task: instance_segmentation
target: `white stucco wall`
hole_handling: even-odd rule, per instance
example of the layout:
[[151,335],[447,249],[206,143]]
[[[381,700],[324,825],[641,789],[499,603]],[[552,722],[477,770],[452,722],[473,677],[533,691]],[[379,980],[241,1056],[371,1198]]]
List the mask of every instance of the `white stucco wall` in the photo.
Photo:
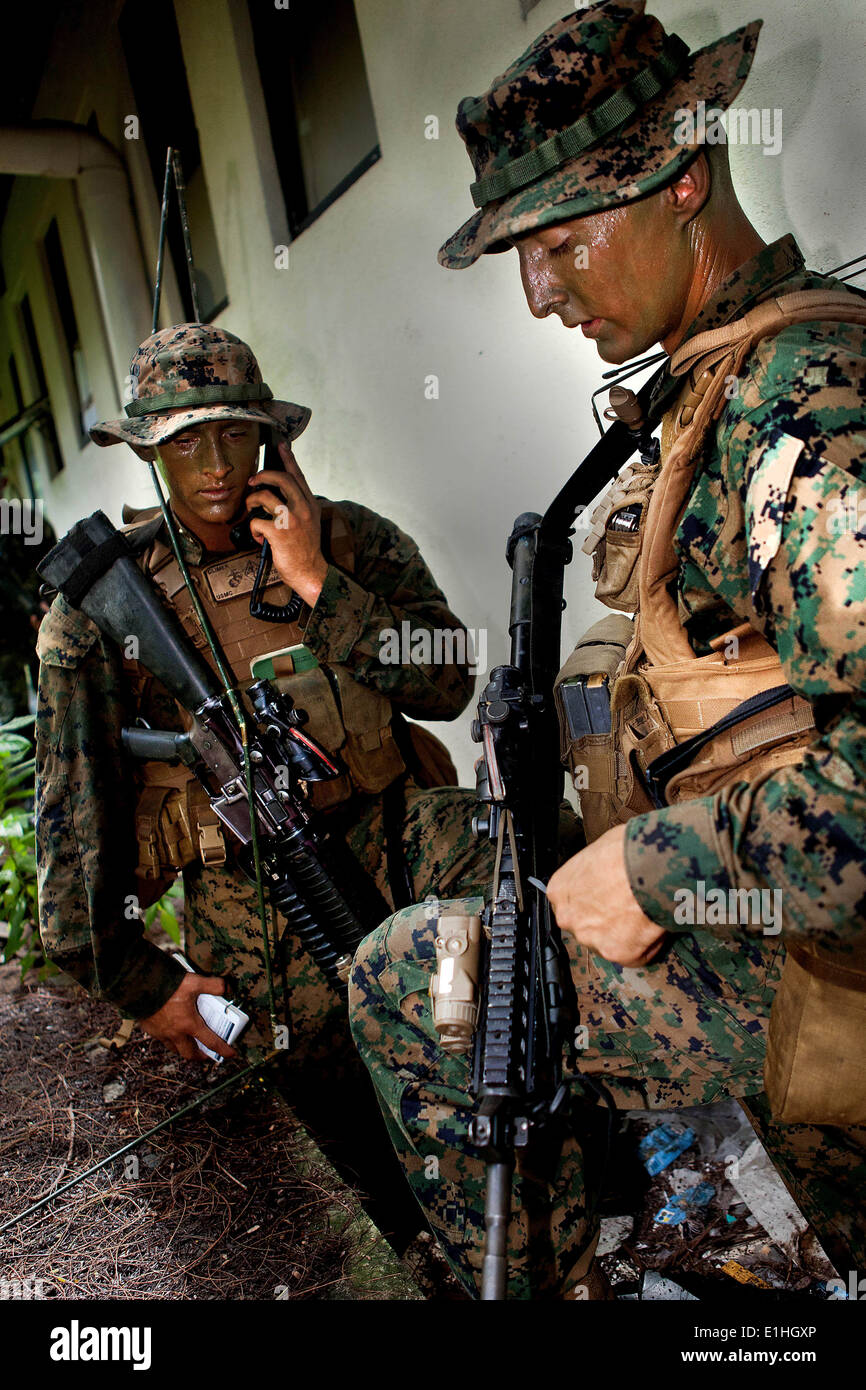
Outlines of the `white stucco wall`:
[[[315,490],[335,498],[355,497],[396,520],[416,538],[455,609],[471,627],[487,628],[489,665],[506,658],[509,582],[503,544],[517,513],[542,509],[597,436],[588,405],[603,368],[592,345],[553,320],[534,322],[523,300],[514,253],[488,258],[464,272],[445,271],[436,262],[436,248],[471,212],[469,162],[452,124],[459,98],[479,92],[546,26],[566,11],[564,0],[542,0],[522,22],[518,0],[356,0],[383,158],[291,245],[288,270],[274,269],[274,244],[287,239],[272,159],[261,133],[261,98],[236,4],[229,0],[176,0],[219,247],[232,302],[218,322],[251,342],[274,392],[313,407],[313,419],[296,452]],[[701,7],[684,0],[657,0],[648,7],[695,48],[762,14],[765,22],[754,67],[737,104],[783,109],[783,147],[776,159],[751,146],[732,149],[732,169],[745,209],[766,241],[793,230],[809,264],[825,270],[865,249],[861,195],[866,182],[866,100],[862,92],[862,56],[866,42],[866,9],[860,0],[731,0]],[[118,520],[121,499],[144,505],[151,499],[143,468],[127,450],[89,450],[48,496],[47,509],[59,530],[99,505]],[[585,557],[578,556],[569,576],[566,634],[575,638],[597,614]],[[468,738],[469,713],[444,731],[464,781],[470,781],[474,749]],[[103,376],[91,369],[106,414],[116,409]],[[439,378],[439,400],[425,400],[424,381],[432,373]],[[439,118],[440,139],[425,139],[425,117]],[[8,282],[16,251],[5,237],[3,251]],[[82,56],[92,94],[94,58]]]

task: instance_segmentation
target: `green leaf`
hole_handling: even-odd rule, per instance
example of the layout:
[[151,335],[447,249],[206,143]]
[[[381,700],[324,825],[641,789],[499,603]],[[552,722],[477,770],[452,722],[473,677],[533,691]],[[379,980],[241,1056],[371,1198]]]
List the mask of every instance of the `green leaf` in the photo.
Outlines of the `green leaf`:
[[3,952],[2,959],[3,963],[7,963],[15,956],[23,941],[24,935],[23,917],[15,927],[10,922],[10,932]]
[[178,947],[180,946],[180,930],[178,922],[173,913],[164,907],[160,907],[159,917],[161,927]]
[[31,949],[21,958],[20,965],[20,978],[23,980],[28,971],[32,968],[36,960],[40,958],[40,953]]
[[11,787],[16,786],[28,779],[32,779],[35,774],[35,758],[29,758],[26,762],[19,764],[10,775],[6,786]]
[[13,757],[18,758],[31,752],[31,741],[15,733],[7,733],[0,731],[0,756]]
[[6,722],[0,725],[0,736],[7,732],[28,726],[34,727],[36,715],[28,713],[23,715],[17,716]]

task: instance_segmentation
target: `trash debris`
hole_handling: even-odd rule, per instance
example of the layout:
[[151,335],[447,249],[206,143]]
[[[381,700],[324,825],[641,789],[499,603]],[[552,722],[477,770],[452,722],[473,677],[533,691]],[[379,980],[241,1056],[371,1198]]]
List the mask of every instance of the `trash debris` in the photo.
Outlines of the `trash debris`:
[[770,1289],[772,1285],[753,1272],[746,1269],[736,1261],[732,1260],[721,1266],[722,1271],[741,1284],[746,1284],[765,1289]]
[[775,1169],[760,1141],[755,1140],[728,1173],[729,1180],[754,1217],[773,1242],[786,1248],[808,1229],[808,1224]]
[[639,1297],[641,1301],[700,1301],[696,1296],[688,1292],[678,1284],[654,1271],[647,1271],[642,1281]]
[[695,1213],[695,1209],[706,1205],[715,1195],[715,1189],[712,1184],[704,1182],[685,1190],[674,1196],[655,1213],[654,1220],[656,1224],[680,1224]]
[[126,1092],[126,1082],[122,1080],[114,1080],[106,1083],[103,1087],[103,1099],[106,1104],[111,1103],[119,1099]]
[[98,1044],[102,1047],[108,1049],[113,1047],[120,1048],[126,1045],[132,1035],[135,1025],[135,1019],[123,1019],[114,1035],[110,1037],[101,1035],[98,1039]]
[[597,1257],[609,1254],[617,1250],[622,1243],[633,1230],[633,1216],[628,1215],[602,1218],[600,1225],[600,1236],[596,1252]]
[[654,1176],[669,1166],[676,1158],[693,1144],[695,1137],[694,1131],[690,1127],[682,1131],[664,1123],[657,1126],[641,1140],[639,1146],[642,1159],[648,1173]]

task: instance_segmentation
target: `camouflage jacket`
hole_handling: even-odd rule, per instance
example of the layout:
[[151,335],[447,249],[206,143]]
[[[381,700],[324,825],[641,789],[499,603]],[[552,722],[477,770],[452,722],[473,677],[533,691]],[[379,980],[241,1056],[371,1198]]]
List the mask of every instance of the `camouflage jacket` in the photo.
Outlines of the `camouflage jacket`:
[[[813,937],[847,950],[861,934],[866,905],[866,384],[866,326],[807,321],[757,344],[744,365],[737,388],[701,449],[689,498],[675,536],[679,614],[697,656],[708,653],[710,639],[746,619],[777,649],[788,683],[813,705],[817,733],[801,764],[784,767],[752,785],[740,781],[718,793],[636,817],[627,824],[626,860],[631,887],[647,916],[674,931],[690,929],[675,917],[677,889],[695,891],[696,880],[725,891],[756,888],[781,891],[783,932],[792,938]],[[762,250],[717,288],[685,337],[732,321],[770,294],[826,286],[840,288],[839,282],[808,271],[790,234]],[[773,447],[794,437],[800,446],[790,479],[769,478]],[[657,409],[671,396],[671,381],[663,379],[656,390]]]
[[[38,649],[41,657],[36,732],[37,855],[40,928],[47,954],[88,989],[137,1018],[148,1017],[167,1000],[183,976],[182,967],[145,938],[133,897],[141,886],[135,876],[134,773],[121,745],[120,728],[133,722],[137,713],[120,651],[89,619],[58,595],[40,627]],[[436,662],[437,643],[431,641],[432,663],[384,664],[380,633],[406,625],[412,633],[462,631],[413,540],[388,520],[354,502],[339,503],[353,534],[356,561],[351,576],[332,564],[304,630],[304,642],[321,664],[342,663],[358,681],[376,688],[406,715],[428,719],[454,719],[467,705],[475,682],[464,661]],[[178,523],[182,546],[192,568],[204,558],[198,539]],[[167,708],[165,727],[178,727]]]

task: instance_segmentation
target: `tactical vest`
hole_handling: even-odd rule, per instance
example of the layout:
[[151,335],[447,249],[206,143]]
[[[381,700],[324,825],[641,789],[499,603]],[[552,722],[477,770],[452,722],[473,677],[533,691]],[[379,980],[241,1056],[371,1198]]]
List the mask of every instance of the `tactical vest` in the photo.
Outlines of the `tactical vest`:
[[[587,633],[557,678],[565,763],[586,776],[583,790],[576,780],[588,840],[660,803],[650,795],[647,779],[661,759],[669,765],[661,805],[714,793],[735,781],[751,781],[784,765],[800,762],[815,733],[810,703],[793,694],[767,708],[760,708],[766,692],[787,685],[779,655],[748,622],[738,624],[712,642],[710,655],[694,655],[670,590],[677,573],[674,536],[685,507],[702,441],[725,407],[725,381],[739,373],[756,343],[794,323],[818,320],[866,323],[866,302],[847,291],[816,289],[772,297],[729,325],[697,335],[672,354],[670,371],[685,378],[680,394],[663,419],[660,470],[633,468],[616,482],[592,518],[598,598],[612,607],[637,609],[635,623],[621,614],[604,620]],[[866,1122],[866,946],[849,958],[812,943],[790,944],[771,1016],[764,1081],[776,1119],[850,1126]],[[562,687],[576,678],[611,681],[610,733],[568,738]],[[616,527],[616,514],[638,502],[643,506],[638,536]],[[738,708],[748,701],[758,708],[751,715]]]
[[[296,622],[277,622],[254,618],[249,614],[249,599],[260,554],[260,547],[188,567],[198,595],[241,691],[254,681],[253,662],[308,715],[307,731],[344,762],[347,771],[334,781],[309,784],[312,804],[315,810],[328,810],[348,800],[356,792],[378,794],[407,769],[391,730],[392,706],[378,691],[355,680],[346,667],[338,663],[319,664],[304,646],[304,631],[311,609],[304,605]],[[142,785],[135,816],[140,876],[153,879],[176,872],[198,857],[204,864],[225,863],[229,846],[202,786],[188,768],[146,761],[135,769]],[[215,664],[173,552],[160,535],[136,558],[143,569],[152,576],[177,614],[188,637],[213,670]],[[327,559],[351,575],[355,565],[353,537],[344,513],[332,503],[322,503],[322,548]],[[138,711],[155,701],[165,709],[170,697],[137,660],[123,657]],[[291,589],[271,570],[264,586],[268,603],[283,606],[291,597]],[[154,508],[123,529],[131,535],[159,515]],[[180,727],[189,727],[189,714],[172,701]]]

